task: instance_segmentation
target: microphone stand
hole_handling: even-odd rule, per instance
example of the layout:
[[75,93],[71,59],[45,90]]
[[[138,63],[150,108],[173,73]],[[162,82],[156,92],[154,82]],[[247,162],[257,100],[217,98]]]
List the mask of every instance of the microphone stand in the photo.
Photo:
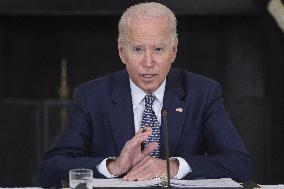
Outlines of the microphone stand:
[[163,125],[164,136],[165,150],[166,165],[167,171],[167,187],[170,188],[170,172],[169,155],[169,149],[168,136],[167,119],[167,111],[164,109],[162,109]]

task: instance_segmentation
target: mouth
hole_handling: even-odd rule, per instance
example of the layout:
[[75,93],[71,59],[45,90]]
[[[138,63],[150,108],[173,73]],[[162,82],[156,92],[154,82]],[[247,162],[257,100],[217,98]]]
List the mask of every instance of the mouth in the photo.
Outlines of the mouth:
[[153,77],[157,74],[141,74],[142,77],[149,78]]
[[141,74],[142,79],[146,81],[150,81],[154,79],[157,75],[158,74]]

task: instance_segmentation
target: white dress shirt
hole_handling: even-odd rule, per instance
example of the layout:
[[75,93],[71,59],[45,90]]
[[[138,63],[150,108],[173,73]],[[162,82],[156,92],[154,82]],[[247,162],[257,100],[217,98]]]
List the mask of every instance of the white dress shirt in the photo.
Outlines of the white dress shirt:
[[[133,108],[134,118],[135,132],[137,132],[140,128],[140,124],[142,119],[142,115],[144,110],[145,105],[144,98],[147,93],[146,93],[132,82],[131,78],[130,80],[130,87],[131,91]],[[163,105],[163,101],[166,83],[166,78],[164,81],[158,89],[151,94],[155,95],[156,99],[153,104],[153,109],[157,117],[160,124],[161,124],[161,112]],[[181,179],[185,177],[188,173],[193,172],[188,164],[183,158],[179,157],[173,157],[170,159],[177,159],[179,162],[179,168],[177,174],[174,178],[179,179]],[[113,159],[116,157],[111,157],[104,159],[97,167],[98,171],[106,177],[109,178],[114,178],[115,176],[110,174],[106,166],[106,162],[109,158]]]

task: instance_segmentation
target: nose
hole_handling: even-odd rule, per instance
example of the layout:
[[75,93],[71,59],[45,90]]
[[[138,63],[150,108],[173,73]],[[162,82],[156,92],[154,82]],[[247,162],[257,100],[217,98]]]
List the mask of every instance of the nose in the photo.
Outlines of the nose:
[[146,67],[153,67],[155,64],[155,62],[153,54],[151,50],[147,50],[145,54],[144,53],[144,58],[143,65]]

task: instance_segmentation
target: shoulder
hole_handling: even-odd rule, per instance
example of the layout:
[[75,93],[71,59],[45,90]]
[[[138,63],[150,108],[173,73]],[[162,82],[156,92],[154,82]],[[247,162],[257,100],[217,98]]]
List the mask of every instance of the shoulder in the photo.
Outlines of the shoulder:
[[172,69],[170,73],[170,77],[176,82],[180,83],[185,91],[207,90],[211,88],[220,88],[220,86],[218,82],[208,77],[188,71],[184,69]]
[[74,90],[74,95],[76,95],[78,93],[83,94],[88,96],[89,95],[95,96],[100,95],[105,95],[111,91],[112,91],[116,81],[122,80],[122,78],[128,78],[128,74],[127,74],[126,70],[122,70],[115,72],[102,77],[97,78],[89,81],[84,82],[78,85]]

